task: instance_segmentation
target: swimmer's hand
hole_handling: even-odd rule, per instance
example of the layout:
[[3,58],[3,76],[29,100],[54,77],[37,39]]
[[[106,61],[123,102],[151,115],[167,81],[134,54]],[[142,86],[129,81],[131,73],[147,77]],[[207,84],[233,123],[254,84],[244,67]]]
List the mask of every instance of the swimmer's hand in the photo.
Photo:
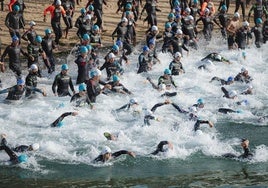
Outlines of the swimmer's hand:
[[78,115],[78,112],[72,112],[72,116],[74,116]]
[[214,126],[212,122],[208,121],[210,122],[208,123],[211,129],[213,126]]
[[136,156],[137,155],[133,152],[128,152],[128,156],[129,154],[130,156],[135,158]]

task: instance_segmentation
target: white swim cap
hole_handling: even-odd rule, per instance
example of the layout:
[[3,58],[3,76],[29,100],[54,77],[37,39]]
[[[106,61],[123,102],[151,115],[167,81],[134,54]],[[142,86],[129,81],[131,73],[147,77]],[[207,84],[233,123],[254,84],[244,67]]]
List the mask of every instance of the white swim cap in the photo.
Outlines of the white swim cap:
[[240,14],[237,12],[235,12],[234,15],[234,17],[239,18],[240,18]]
[[159,85],[159,89],[162,90],[166,90],[166,85],[163,83]]
[[35,151],[39,149],[40,147],[41,146],[37,143],[35,143],[31,145],[33,151]]
[[107,153],[111,153],[111,149],[107,146],[105,146],[102,151],[101,154],[102,155],[106,154]]
[[178,29],[176,33],[177,34],[183,34],[182,30],[180,29]]
[[54,3],[57,5],[61,5],[61,0],[58,0]]
[[244,21],[242,25],[244,26],[242,27],[249,27],[249,23],[246,21]]
[[175,58],[179,57],[183,57],[182,56],[180,52],[176,52],[174,56]]
[[128,22],[128,19],[125,17],[123,17],[121,21],[122,22]]
[[31,70],[38,70],[38,66],[36,64],[32,64],[30,67]]
[[130,99],[129,103],[132,104],[138,104],[138,102],[135,98],[131,98],[133,99]]
[[153,112],[151,110],[147,109],[146,108],[145,115],[146,116],[153,115]]
[[151,27],[151,31],[158,31],[158,27],[154,25]]
[[233,97],[237,96],[237,92],[234,90],[233,90],[229,92],[229,96],[232,97]]
[[30,21],[29,24],[31,26],[35,26],[37,24],[33,21]]
[[111,59],[115,58],[116,57],[113,53],[109,53],[108,58]]

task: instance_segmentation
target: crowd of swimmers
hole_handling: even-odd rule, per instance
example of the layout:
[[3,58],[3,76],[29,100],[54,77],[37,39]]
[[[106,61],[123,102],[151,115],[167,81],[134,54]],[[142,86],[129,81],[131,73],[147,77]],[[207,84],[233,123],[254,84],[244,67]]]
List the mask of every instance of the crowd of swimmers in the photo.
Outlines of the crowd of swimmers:
[[[164,24],[164,31],[160,34],[157,12],[161,12],[161,3],[155,0],[148,0],[144,2],[137,0],[130,1],[118,0],[116,13],[123,12],[120,20],[111,34],[114,43],[108,53],[103,56],[104,63],[100,60],[99,49],[103,46],[101,34],[106,31],[103,21],[103,5],[109,4],[104,0],[90,0],[86,3],[72,0],[54,0],[52,4],[45,8],[43,14],[43,21],[47,23],[47,16],[49,12],[51,27],[47,26],[43,35],[38,34],[36,30],[38,26],[34,20],[29,21],[29,28],[22,33],[27,24],[24,17],[24,11],[28,5],[22,0],[11,0],[8,6],[9,11],[5,19],[5,25],[9,31],[11,39],[11,44],[7,46],[1,55],[0,69],[3,74],[6,70],[6,56],[8,56],[8,68],[15,73],[16,85],[1,90],[0,94],[7,93],[6,101],[20,100],[23,96],[32,97],[38,92],[45,96],[48,94],[45,90],[38,88],[38,78],[44,75],[40,62],[44,63],[48,74],[58,71],[55,66],[54,50],[58,48],[62,37],[68,38],[69,30],[76,28],[79,42],[75,47],[75,62],[78,71],[76,82],[79,91],[77,93],[71,77],[68,73],[69,69],[69,64],[62,64],[61,69],[55,76],[52,86],[52,91],[54,95],[59,97],[70,96],[72,102],[76,107],[88,105],[92,108],[96,105],[97,97],[101,94],[119,93],[125,95],[134,95],[131,91],[119,81],[124,75],[124,64],[130,64],[128,57],[132,52],[137,43],[136,33],[137,21],[142,18],[144,11],[148,15],[142,20],[148,23],[148,29],[145,33],[146,39],[137,60],[138,68],[137,74],[146,75],[146,78],[153,88],[161,92],[161,96],[172,97],[177,95],[176,89],[177,85],[174,78],[186,73],[182,60],[185,51],[189,54],[190,50],[199,50],[198,34],[202,32],[205,40],[209,41],[216,34],[212,33],[215,26],[219,27],[222,39],[227,40],[229,49],[243,49],[250,45],[249,41],[254,38],[256,47],[261,48],[268,39],[268,0],[256,0],[249,11],[247,19],[245,13],[245,2],[237,0],[235,12],[230,19],[229,1],[221,1],[217,12],[213,0],[188,1],[170,0],[170,11]],[[237,75],[229,76],[226,80],[216,76],[212,78],[210,82],[218,81],[222,86],[223,97],[230,99],[236,99],[238,95],[254,95],[252,83],[253,78],[249,74],[247,69],[243,67]],[[204,100],[200,98],[197,102],[186,110],[181,108],[178,104],[173,103],[169,99],[155,105],[150,109],[146,109],[144,115],[144,125],[150,126],[150,120],[159,120],[154,114],[155,110],[164,105],[172,105],[179,113],[186,114],[188,118],[194,122],[193,131],[199,131],[201,124],[207,124],[213,128],[213,123],[197,116],[197,111],[205,106]],[[153,70],[154,66],[161,62],[157,54],[157,43],[162,42],[161,52],[172,54],[173,60],[164,68],[163,75],[159,76],[157,85],[147,73]],[[112,153],[110,148],[105,147],[101,154],[94,161],[104,161],[125,154],[135,157],[134,152],[123,150]],[[26,161],[26,157],[18,156],[14,153],[23,149],[11,149],[6,142],[6,135],[2,134],[1,150],[5,150],[10,157],[11,161],[19,162]],[[205,62],[198,69],[206,69],[209,63],[221,62],[231,64],[229,60],[216,53],[210,53],[200,61]],[[51,127],[61,127],[63,124],[62,120],[67,116],[71,115],[75,116],[78,112],[66,112],[51,124]],[[233,90],[229,91],[225,88],[235,82],[243,84],[248,88],[239,93]],[[118,113],[129,110],[138,103],[136,99],[132,98],[129,103],[115,110]],[[169,149],[174,148],[170,141],[161,141],[152,155],[165,151],[162,146],[167,145]],[[242,139],[242,145],[245,151],[242,158],[247,158],[252,155],[248,148],[249,143],[248,139]],[[27,58],[27,65],[29,72],[24,80],[22,73],[23,68],[21,54]],[[218,108],[219,113],[240,113],[241,111],[228,108]],[[80,13],[73,25],[73,20],[76,13],[77,4],[81,5],[86,4],[80,9]],[[36,144],[22,150],[35,150],[39,148]],[[252,11],[254,23],[253,27],[249,28]],[[27,50],[23,50],[21,46],[22,42],[27,42]],[[240,4],[242,8],[242,19],[238,11]],[[200,22],[202,22],[203,31],[198,31]],[[63,31],[61,26],[62,19],[66,27]],[[235,103],[240,105],[248,100],[242,100]],[[106,71],[106,79],[101,75],[104,70]],[[231,154],[226,154],[225,157],[231,157]]]

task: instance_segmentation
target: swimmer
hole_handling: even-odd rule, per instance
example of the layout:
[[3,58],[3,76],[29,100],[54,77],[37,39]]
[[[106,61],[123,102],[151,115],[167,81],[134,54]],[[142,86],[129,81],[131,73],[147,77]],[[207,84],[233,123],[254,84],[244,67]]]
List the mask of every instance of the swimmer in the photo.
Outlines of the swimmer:
[[53,127],[62,127],[64,125],[62,121],[63,121],[64,118],[71,115],[74,116],[78,115],[78,112],[66,112],[64,113],[53,122],[50,126]]
[[[157,146],[156,150],[150,154],[155,155],[156,155],[161,152],[165,152],[169,149],[173,150],[173,144],[169,141],[161,141]],[[166,145],[168,145],[168,149],[164,149],[165,144]]]
[[249,160],[253,158],[253,154],[250,152],[249,147],[249,140],[247,138],[243,138],[242,140],[241,138],[241,145],[244,151],[244,153],[238,156],[234,155],[236,154],[229,153],[222,155],[223,157],[228,158],[246,159],[250,159]]
[[94,159],[94,162],[102,162],[104,163],[114,158],[116,158],[123,154],[128,154],[130,156],[135,158],[135,153],[130,151],[124,150],[122,150],[112,153],[111,149],[109,147],[105,146],[102,151],[98,157]]

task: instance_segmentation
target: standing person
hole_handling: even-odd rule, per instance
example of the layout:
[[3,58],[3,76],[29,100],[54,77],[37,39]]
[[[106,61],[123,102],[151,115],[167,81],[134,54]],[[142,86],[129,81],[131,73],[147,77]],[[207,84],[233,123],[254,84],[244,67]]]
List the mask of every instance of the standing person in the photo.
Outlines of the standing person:
[[255,22],[257,24],[252,28],[251,32],[253,32],[255,37],[255,44],[257,48],[260,48],[263,43],[263,32],[262,34],[263,29],[262,24],[262,20],[261,18],[257,18]]
[[60,0],[56,0],[56,2],[48,7],[44,10],[44,22],[46,22],[46,16],[47,12],[50,12],[51,16],[51,25],[55,34],[55,41],[58,46],[59,42],[59,41],[62,36],[62,30],[60,20],[61,20],[61,16],[63,16],[63,19],[66,19],[66,13],[64,9],[61,5],[61,1]]
[[171,75],[179,75],[185,73],[185,71],[183,67],[181,62],[181,58],[182,56],[180,52],[176,52],[174,55],[174,57],[173,61],[169,64],[169,68],[171,71]]
[[95,24],[98,25],[101,30],[104,31],[103,26],[103,21],[102,17],[103,11],[103,4],[106,5],[107,5],[107,4],[106,0],[93,0],[93,4],[92,4],[94,7],[94,13],[96,17],[97,20]]
[[235,44],[235,36],[237,31],[239,27],[240,22],[239,21],[240,17],[239,13],[236,12],[233,17],[231,21],[229,23],[226,28],[227,33],[228,47],[229,50],[234,49],[235,49],[236,45]]
[[254,23],[257,24],[256,22],[257,18],[261,18],[262,19],[265,14],[266,18],[268,17],[268,11],[264,5],[262,4],[262,0],[256,0],[256,3],[252,5],[251,9],[249,10],[248,17],[248,22],[250,22],[250,17],[253,10],[254,18]]
[[85,82],[87,77],[88,72],[87,71],[87,62],[89,61],[88,56],[88,50],[86,46],[81,46],[79,50],[80,50],[80,54],[79,55],[75,61],[76,65],[77,63],[78,69],[78,74],[76,84],[80,84]]
[[82,36],[81,31],[85,16],[86,16],[86,9],[84,8],[83,7],[80,11],[81,14],[77,19],[74,26],[78,29],[76,33],[76,34],[81,40]]
[[20,7],[17,5],[13,7],[12,12],[10,12],[6,15],[5,24],[6,26],[9,30],[10,36],[12,37],[16,35],[19,39],[21,38],[20,31],[20,29],[24,29],[25,23],[24,25],[24,20],[22,16],[19,12],[20,11]]
[[244,50],[249,43],[249,39],[253,38],[252,37],[251,32],[249,25],[250,24],[246,21],[245,20],[242,24],[242,27],[241,27],[237,30],[235,40],[239,49],[243,49]]
[[26,89],[30,89],[32,91],[38,92],[43,94],[43,96],[47,96],[46,95],[45,91],[42,90],[35,87],[33,87],[25,86],[25,81],[22,79],[18,79],[17,82],[17,84],[11,87],[0,91],[0,94],[8,93],[6,100],[14,101],[19,100],[21,99],[26,90]]
[[34,21],[30,21],[29,26],[31,27],[26,31],[25,31],[21,38],[29,43],[33,43],[37,35],[36,31],[34,27],[35,25],[36,27],[36,23]]
[[87,96],[86,87],[87,87],[85,83],[81,83],[83,84],[80,84],[78,88],[79,92],[75,94],[71,97],[70,103],[72,103],[76,106],[74,107],[81,107],[85,105],[86,103],[89,104],[90,104]]
[[16,77],[19,78],[21,77],[21,65],[20,54],[22,54],[26,57],[30,57],[29,56],[26,52],[22,50],[21,46],[19,44],[19,39],[16,35],[12,37],[12,41],[11,45],[8,45],[5,50],[1,57],[1,62],[4,62],[4,58],[5,58],[7,54],[9,58],[9,67],[15,74],[16,72]]
[[[220,9],[220,12],[214,17],[213,21],[220,27],[222,36],[225,40],[226,38],[226,29],[229,18],[228,19],[227,8],[225,5],[222,5]],[[219,22],[218,24],[217,20],[218,18]]]
[[138,74],[143,72],[147,72],[152,69],[152,64],[151,60],[148,55],[149,54],[149,50],[150,50],[148,46],[144,46],[143,48],[143,52],[139,55],[138,61],[138,65],[139,67],[137,73]]
[[[72,80],[70,76],[68,75],[68,71],[69,69],[67,64],[63,64],[61,67],[61,71],[55,78],[52,86],[52,90],[55,96],[63,97],[66,96],[71,96],[71,94],[69,92],[69,87],[73,93],[74,95],[75,93],[75,92]],[[56,89],[57,86],[57,91]]]
[[45,31],[45,36],[43,37],[41,45],[42,45],[42,48],[45,53],[50,65],[48,68],[48,73],[51,73],[55,71],[55,59],[53,53],[53,49],[57,48],[56,47],[56,44],[52,37],[52,32],[51,30],[47,28]]
[[165,84],[168,90],[169,89],[172,87],[172,84],[176,89],[177,87],[171,75],[171,70],[169,69],[165,69],[164,71],[164,75],[160,76],[158,80],[158,86],[161,84]]
[[120,64],[118,60],[114,59],[117,57],[112,53],[111,52],[108,56],[108,60],[106,61],[105,62],[100,68],[101,72],[104,69],[106,69],[107,76],[107,80],[108,80],[114,75],[122,75],[124,71]]
[[172,39],[170,43],[169,50],[170,50],[172,55],[178,52],[182,55],[183,53],[182,54],[182,50],[183,48],[186,52],[187,50],[187,55],[189,54],[189,50],[188,49],[185,45],[185,42],[186,38],[183,34],[182,30],[180,29],[179,28],[176,32],[176,33],[173,39]]
[[233,12],[238,12],[239,8],[240,5],[242,10],[243,21],[245,21],[245,13],[246,1],[244,0],[236,0],[235,3],[235,11]]
[[73,26],[73,22],[72,18],[74,13],[73,14],[74,10],[74,4],[70,1],[72,0],[65,0],[64,2],[63,0],[62,6],[64,9],[66,13],[66,19],[64,20],[66,25],[65,34],[65,39],[67,39],[69,31]]
[[145,20],[144,18],[144,23],[147,19],[148,23],[148,27],[157,26],[157,18],[156,11],[160,11],[161,13],[161,10],[157,8],[157,1],[155,0],[147,0],[142,10],[140,16],[140,20],[144,11],[145,10],[147,14],[147,16]]
[[[91,103],[91,107],[93,108],[92,102],[93,103],[97,102],[96,101],[97,96],[103,92],[106,88],[111,89],[111,86],[101,81],[100,80],[101,75],[101,71],[97,69],[90,72],[90,77],[91,77],[86,83],[87,87],[87,91],[89,103]],[[103,89],[102,87],[101,89],[100,85],[104,85]]]
[[26,86],[30,87],[25,89],[27,90],[26,91],[25,95],[26,97],[30,97],[33,93],[34,95],[35,93],[36,92],[28,88],[34,87],[35,88],[37,87],[37,83],[38,79],[37,81],[38,71],[38,66],[35,64],[33,64],[30,66],[29,73],[26,77]]

